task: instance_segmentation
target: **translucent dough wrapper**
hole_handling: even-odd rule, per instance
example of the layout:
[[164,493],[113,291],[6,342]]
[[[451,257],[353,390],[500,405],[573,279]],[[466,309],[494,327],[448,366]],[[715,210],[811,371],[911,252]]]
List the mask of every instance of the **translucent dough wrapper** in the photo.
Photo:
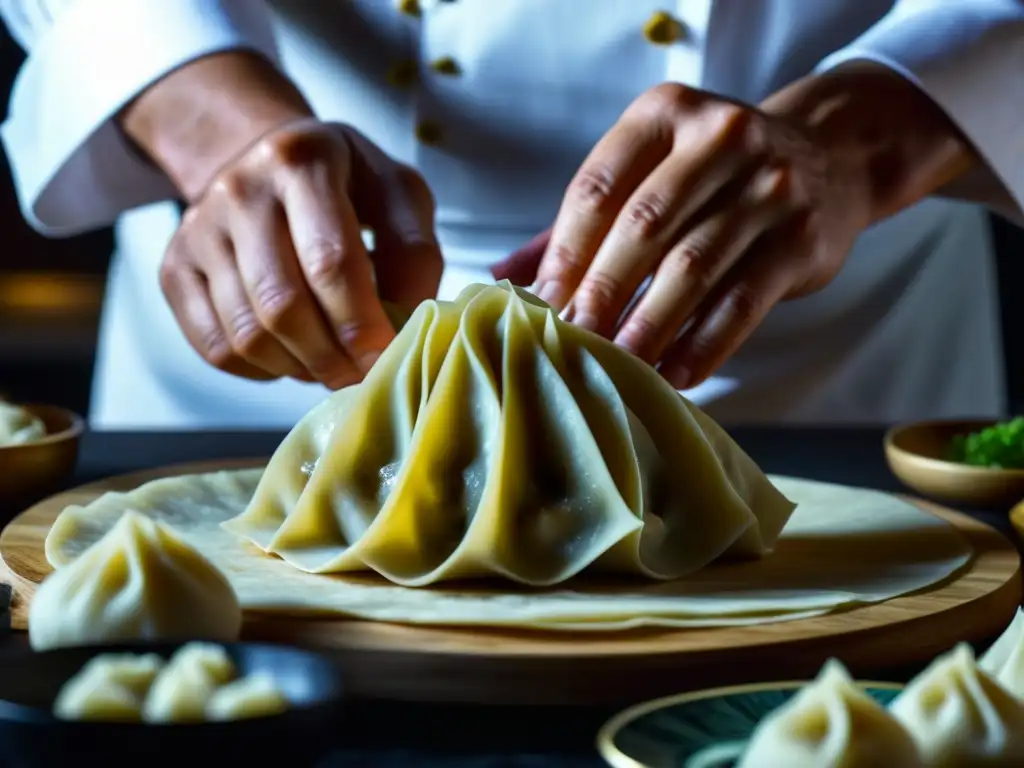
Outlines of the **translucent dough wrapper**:
[[561,321],[545,303],[508,284],[468,287],[455,302],[425,302],[416,310],[362,384],[336,393],[311,411],[277,449],[247,510],[224,527],[305,572],[329,573],[373,570],[400,585],[421,586],[452,579],[500,576],[531,586],[557,585],[586,569],[668,580],[688,575],[722,557],[757,558],[769,553],[794,507],[717,424],[677,393],[653,368],[602,338]]

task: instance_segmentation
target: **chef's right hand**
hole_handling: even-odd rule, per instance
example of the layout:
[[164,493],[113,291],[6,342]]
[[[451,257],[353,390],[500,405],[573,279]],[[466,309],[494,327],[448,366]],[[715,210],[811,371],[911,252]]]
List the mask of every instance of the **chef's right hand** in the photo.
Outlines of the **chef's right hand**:
[[[318,382],[335,389],[360,381],[395,334],[380,300],[411,306],[436,294],[443,266],[433,227],[434,202],[426,183],[415,170],[394,161],[353,129],[284,110],[275,115],[271,125],[220,162],[204,181],[191,162],[175,175],[172,161],[161,163],[191,202],[165,255],[160,274],[161,286],[189,343],[213,366],[254,380],[286,377]],[[360,237],[363,225],[375,232],[372,259]],[[253,93],[229,94],[228,102],[252,104]],[[238,73],[219,82],[239,82]],[[243,125],[247,130],[258,120],[247,120]],[[222,94],[211,100],[215,109]],[[191,157],[206,154],[203,147]]]

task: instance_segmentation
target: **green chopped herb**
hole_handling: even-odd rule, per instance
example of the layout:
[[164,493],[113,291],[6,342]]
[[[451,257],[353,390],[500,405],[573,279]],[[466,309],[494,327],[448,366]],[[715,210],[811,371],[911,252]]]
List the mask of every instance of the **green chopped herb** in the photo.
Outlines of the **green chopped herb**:
[[1024,417],[1017,417],[1009,421],[998,423],[982,430],[964,435],[955,436],[950,442],[949,453],[950,459],[957,462],[975,466],[995,468],[1020,469],[1024,468]]

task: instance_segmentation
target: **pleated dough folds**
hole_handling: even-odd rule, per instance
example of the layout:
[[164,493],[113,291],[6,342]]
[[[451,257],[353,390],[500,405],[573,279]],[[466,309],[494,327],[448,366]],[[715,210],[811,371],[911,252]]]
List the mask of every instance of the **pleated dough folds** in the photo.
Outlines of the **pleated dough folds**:
[[317,406],[294,428],[275,453],[246,511],[223,526],[307,573],[330,573],[372,570],[403,586],[420,586],[453,579],[500,576],[534,587],[558,584],[586,569],[666,579],[683,577],[724,556],[755,558],[770,552],[794,507],[717,424],[677,393],[656,371],[606,340],[559,320],[550,307],[506,282],[498,286],[470,286],[453,302],[426,301],[417,309],[362,384],[338,392]]

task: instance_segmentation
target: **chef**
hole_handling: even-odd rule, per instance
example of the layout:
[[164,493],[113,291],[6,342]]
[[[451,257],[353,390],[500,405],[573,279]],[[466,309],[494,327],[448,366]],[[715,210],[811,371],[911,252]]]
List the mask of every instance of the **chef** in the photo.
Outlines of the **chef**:
[[115,222],[117,242],[102,320],[91,419],[94,429],[289,427],[328,392],[361,379],[394,334],[377,296],[406,305],[497,276],[529,285],[572,321],[601,333],[658,366],[667,379],[724,422],[855,422],[963,415],[998,416],[1004,400],[994,266],[983,207],[1024,221],[1024,6],[1015,0],[400,0],[0,0],[2,18],[29,54],[15,84],[2,134],[26,219],[41,233],[62,237]]

